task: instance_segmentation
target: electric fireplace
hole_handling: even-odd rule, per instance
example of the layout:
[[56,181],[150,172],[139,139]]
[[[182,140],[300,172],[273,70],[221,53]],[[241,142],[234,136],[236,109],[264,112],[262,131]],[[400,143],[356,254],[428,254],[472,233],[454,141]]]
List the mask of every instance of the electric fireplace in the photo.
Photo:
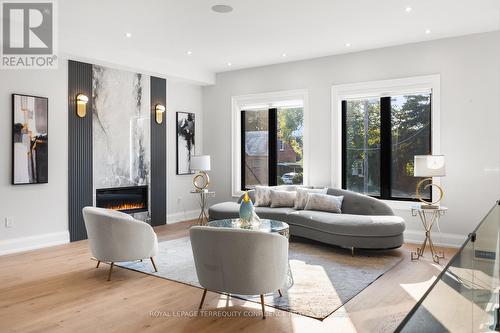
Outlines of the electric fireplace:
[[148,186],[132,186],[130,187],[120,187],[112,188],[96,189],[96,207],[107,208],[131,214],[132,213],[144,212],[148,211]]

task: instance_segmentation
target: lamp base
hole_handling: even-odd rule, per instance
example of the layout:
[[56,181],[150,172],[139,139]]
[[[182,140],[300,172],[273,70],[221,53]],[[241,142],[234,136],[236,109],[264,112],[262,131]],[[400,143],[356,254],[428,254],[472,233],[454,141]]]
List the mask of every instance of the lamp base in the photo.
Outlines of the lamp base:
[[199,171],[199,172],[193,179],[193,184],[196,189],[196,191],[201,192],[205,191],[208,186],[210,182],[210,179],[208,175],[205,171]]
[[423,209],[439,209],[440,207],[439,205],[429,204],[421,204],[420,208]]
[[[442,199],[444,194],[444,192],[440,186],[432,183],[432,177],[427,178],[423,179],[417,183],[416,188],[416,198],[420,201],[422,202],[421,207],[423,209],[439,209],[439,203]],[[423,199],[420,192],[420,188],[423,184],[425,182],[430,182],[422,188],[426,189],[430,187],[432,188],[433,186],[437,188],[439,192],[439,198],[433,202]]]

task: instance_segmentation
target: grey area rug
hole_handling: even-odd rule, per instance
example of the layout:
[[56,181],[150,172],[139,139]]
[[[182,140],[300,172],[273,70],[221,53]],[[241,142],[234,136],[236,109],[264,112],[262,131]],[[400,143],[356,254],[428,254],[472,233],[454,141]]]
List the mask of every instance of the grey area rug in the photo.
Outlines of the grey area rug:
[[[287,288],[282,289],[283,296],[279,297],[278,293],[269,294],[265,296],[265,304],[283,310],[322,320],[332,313],[372,283],[386,272],[398,264],[403,259],[397,251],[364,251],[357,253],[353,258],[348,250],[300,239],[296,241],[293,237],[289,249],[289,259],[293,281],[293,285]],[[159,254],[155,259],[158,270],[157,274],[153,271],[150,261],[118,263],[119,266],[197,287],[201,287],[198,282],[189,237],[159,242]],[[240,298],[260,303],[259,295],[255,296],[236,296]]]

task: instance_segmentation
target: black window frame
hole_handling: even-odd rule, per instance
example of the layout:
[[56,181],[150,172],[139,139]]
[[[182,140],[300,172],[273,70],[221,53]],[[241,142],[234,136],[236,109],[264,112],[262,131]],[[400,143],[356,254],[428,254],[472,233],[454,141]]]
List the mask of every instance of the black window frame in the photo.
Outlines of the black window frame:
[[[268,186],[277,186],[277,172],[278,148],[277,142],[278,140],[278,124],[277,115],[278,111],[277,108],[269,108],[268,111],[268,178]],[[246,186],[245,178],[246,180],[245,153],[245,115],[247,111],[241,110],[240,114],[241,120],[240,148],[241,156],[241,183],[240,187],[243,192],[251,189]]]
[[[392,133],[391,100],[392,96],[382,96],[380,99],[380,195],[368,195],[382,200],[401,201],[420,201],[416,198],[406,197],[393,197],[391,192],[392,172]],[[341,185],[342,189],[347,189],[346,183],[347,159],[347,132],[346,128],[347,118],[347,99],[341,100],[341,124],[342,129],[341,138],[342,142],[341,165]],[[427,153],[432,155],[432,92],[429,93],[430,99],[429,150]],[[432,201],[432,188],[430,188],[430,201]],[[404,94],[395,94],[399,96]]]

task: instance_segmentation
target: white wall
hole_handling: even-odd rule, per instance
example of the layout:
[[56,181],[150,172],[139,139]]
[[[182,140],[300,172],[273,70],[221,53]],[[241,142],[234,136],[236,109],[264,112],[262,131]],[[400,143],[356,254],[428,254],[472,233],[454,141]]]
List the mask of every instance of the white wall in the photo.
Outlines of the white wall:
[[167,83],[167,152],[167,197],[168,223],[195,218],[199,216],[199,211],[198,196],[190,193],[193,188],[192,179],[193,175],[176,175],[176,112],[190,112],[195,113],[195,154],[203,154],[203,145],[202,90],[201,86],[197,86],[189,83],[170,80]]
[[[310,184],[319,186],[331,184],[331,85],[435,74],[441,74],[441,152],[447,156],[447,176],[441,180],[446,193],[443,202],[450,209],[441,224],[442,234],[435,237],[436,243],[457,245],[475,226],[500,196],[499,166],[500,162],[500,107],[498,94],[500,87],[500,32],[495,32],[387,48],[243,70],[221,73],[216,76],[216,85],[205,87],[203,92],[204,114],[204,143],[205,153],[212,155],[212,183],[217,195],[217,201],[231,200],[231,96],[296,89],[307,89],[309,93],[310,153]],[[396,212],[407,220],[407,236],[408,241],[420,238],[421,228],[417,218],[411,217],[408,209]]]
[[[68,152],[67,81],[67,61],[60,60],[58,70],[0,70],[0,155],[0,255],[21,250],[68,242]],[[11,150],[12,132],[11,93],[18,93],[49,97],[49,184],[11,186]],[[196,113],[197,129],[197,152],[201,154],[202,122],[201,114],[202,96],[201,87],[191,83],[167,80],[167,204],[167,224],[181,219],[197,217],[197,198],[188,194],[192,186],[190,176],[175,176],[175,111],[187,111]],[[14,228],[5,228],[5,217],[14,218]],[[179,197],[183,199],[177,204]]]
[[[0,143],[0,199],[0,253],[16,248],[29,248],[34,244],[47,243],[51,244],[69,241],[68,231],[68,170],[67,152],[68,142],[67,91],[67,62],[60,61],[58,70],[0,70]],[[49,152],[48,184],[30,185],[11,185],[11,173],[12,117],[11,94],[16,93],[48,97],[49,142],[48,146]],[[6,228],[5,221],[6,216],[13,218],[14,224],[13,228]]]

